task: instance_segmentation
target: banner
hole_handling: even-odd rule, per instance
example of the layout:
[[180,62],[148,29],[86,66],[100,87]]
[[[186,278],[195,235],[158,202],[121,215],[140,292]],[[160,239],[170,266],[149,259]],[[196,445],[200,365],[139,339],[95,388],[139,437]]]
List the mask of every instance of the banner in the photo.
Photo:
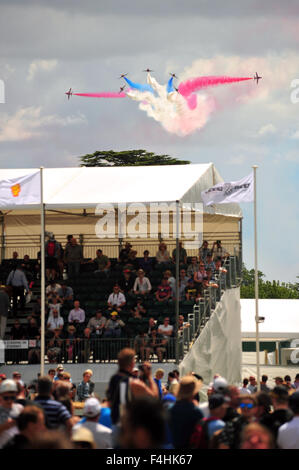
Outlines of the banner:
[[28,340],[5,340],[3,341],[5,349],[28,349]]
[[28,175],[22,176],[16,178],[0,180],[0,208],[4,208],[14,206],[36,204],[41,204],[40,177],[40,172],[38,171]]
[[220,183],[208,189],[201,192],[202,200],[205,206],[208,206],[214,204],[235,203],[248,202],[252,202],[254,198],[254,187],[253,172],[251,174],[236,182]]

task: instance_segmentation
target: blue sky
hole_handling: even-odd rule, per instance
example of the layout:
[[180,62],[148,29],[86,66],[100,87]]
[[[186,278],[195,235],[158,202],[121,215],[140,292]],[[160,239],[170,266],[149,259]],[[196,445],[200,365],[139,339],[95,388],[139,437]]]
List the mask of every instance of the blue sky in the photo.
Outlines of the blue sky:
[[[298,218],[299,105],[291,102],[291,82],[299,77],[298,34],[297,22],[299,6],[297,1],[240,1],[168,0],[147,2],[134,0],[127,2],[113,0],[108,2],[92,0],[87,1],[45,0],[10,1],[0,0],[0,77],[5,83],[5,104],[0,104],[0,156],[2,168],[78,166],[78,156],[95,150],[141,148],[201,163],[212,162],[226,181],[237,180],[249,173],[253,164],[258,164],[258,219],[259,267],[270,280],[294,281],[299,273]],[[132,100],[97,100],[74,97],[67,102],[64,92],[70,87],[79,92],[118,91],[121,81],[116,77],[127,72],[133,81],[146,80],[142,70],[148,67],[153,68],[155,78],[161,83],[166,83],[170,72],[175,72],[181,80],[199,75],[253,75],[257,70],[263,77],[257,87],[252,81],[207,92],[217,100],[217,108],[200,130],[183,137],[165,131],[159,123],[147,117]],[[253,266],[253,207],[249,204],[241,206],[244,212],[244,259],[249,268]]]

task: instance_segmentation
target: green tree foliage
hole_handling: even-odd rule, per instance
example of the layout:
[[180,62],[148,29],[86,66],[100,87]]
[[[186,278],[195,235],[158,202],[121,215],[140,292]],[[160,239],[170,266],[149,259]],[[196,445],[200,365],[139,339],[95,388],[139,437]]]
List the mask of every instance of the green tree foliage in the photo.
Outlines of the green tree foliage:
[[[299,283],[293,284],[280,283],[279,281],[265,281],[262,279],[266,276],[260,271],[258,271],[259,298],[264,299],[299,299]],[[243,263],[242,277],[241,294],[241,298],[255,298],[255,273],[254,269],[248,270]]]
[[81,162],[80,166],[91,167],[127,166],[142,166],[165,165],[177,165],[190,164],[190,161],[173,158],[167,155],[157,155],[142,149],[140,150],[129,150],[116,152],[112,150],[106,151],[97,151],[92,154],[87,154],[83,156],[79,157]]

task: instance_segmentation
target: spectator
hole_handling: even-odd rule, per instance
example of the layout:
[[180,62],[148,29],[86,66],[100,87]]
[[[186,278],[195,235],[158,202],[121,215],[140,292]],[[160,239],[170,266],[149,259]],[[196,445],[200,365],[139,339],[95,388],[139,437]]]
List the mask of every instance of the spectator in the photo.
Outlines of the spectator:
[[143,269],[146,274],[149,274],[153,269],[153,259],[149,257],[149,251],[147,250],[146,249],[143,253],[144,256],[143,257],[139,262],[139,268]]
[[130,269],[124,269],[123,273],[118,282],[118,285],[122,293],[126,296],[131,294],[133,290],[134,283],[135,277],[132,273]]
[[[179,301],[184,301],[185,299],[185,293],[186,285],[182,283],[181,279],[179,279],[179,284],[178,288],[179,294]],[[172,297],[174,301],[176,298],[176,284],[174,288],[172,291]]]
[[47,430],[39,435],[31,444],[27,449],[42,450],[52,450],[69,449],[73,449],[73,446],[70,440],[64,432],[56,430]]
[[250,376],[249,378],[249,382],[248,389],[251,393],[256,393],[257,391],[257,384],[256,380],[254,376]]
[[156,254],[156,260],[158,264],[165,263],[171,263],[170,255],[168,251],[167,250],[167,246],[166,244],[162,242],[159,246],[159,249]]
[[122,334],[122,329],[125,325],[125,324],[118,316],[118,312],[116,311],[112,311],[110,317],[110,318],[107,322],[105,328],[104,337],[109,337],[120,338]]
[[28,284],[27,279],[21,267],[21,265],[17,265],[16,269],[11,271],[7,279],[6,285],[12,286],[13,308],[13,312],[15,316],[17,315],[18,305],[18,298],[20,298],[20,307],[23,311],[25,307],[25,295],[24,291],[29,293],[29,288]]
[[128,262],[129,258],[129,254],[131,251],[132,245],[128,242],[126,242],[125,247],[120,250],[118,261],[121,265],[125,265]]
[[220,275],[223,274],[223,275],[227,273],[227,271],[223,266],[222,268],[222,263],[221,258],[217,258],[215,261],[215,276],[216,274],[218,279]]
[[162,380],[164,376],[165,373],[163,369],[160,368],[156,370],[154,380],[157,385],[159,393],[159,397],[162,401],[163,395],[163,388],[165,391],[165,389],[162,384]]
[[169,317],[165,317],[163,323],[164,324],[159,325],[158,328],[158,333],[162,335],[164,339],[166,339],[168,340],[173,334],[174,329],[172,325],[170,325],[170,321]]
[[55,296],[51,298],[51,303],[48,304],[49,314],[50,315],[52,315],[54,310],[56,310],[60,316],[62,306],[60,302],[58,302],[58,300],[56,296]]
[[195,425],[203,416],[200,410],[193,402],[194,398],[201,388],[202,382],[191,375],[187,375],[181,379],[179,384],[177,398],[176,402],[169,411],[170,418],[169,423],[170,430],[172,437],[172,442],[175,449],[185,449],[189,448],[190,438]]
[[81,245],[78,245],[77,242],[76,238],[72,238],[70,244],[66,245],[64,257],[65,257],[65,262],[67,265],[68,273],[68,277],[71,279],[79,278],[78,277],[80,273],[80,266],[83,261],[83,251]]
[[53,379],[53,381],[62,380],[63,376],[64,368],[62,364],[58,364],[58,366],[57,366],[55,375]]
[[261,391],[259,391],[255,393],[255,397],[257,402],[257,410],[256,414],[257,420],[261,423],[259,424],[264,424],[264,421],[267,420],[267,419],[270,414],[272,402],[270,397],[268,393]]
[[296,390],[297,389],[299,388],[299,372],[297,375],[296,373],[295,379],[293,384]]
[[84,310],[80,308],[80,302],[77,300],[75,300],[74,303],[74,308],[69,312],[68,319],[68,323],[71,324],[83,324],[85,321],[85,312]]
[[243,381],[243,386],[239,388],[240,394],[251,394],[251,392],[248,387],[249,380],[246,378],[244,378]]
[[47,356],[50,363],[54,363],[59,362],[60,359],[61,361],[63,343],[63,339],[62,332],[61,328],[54,328],[53,333],[55,334],[54,335],[48,342]]
[[195,272],[193,280],[197,290],[197,292],[201,297],[203,294],[203,281],[205,277],[207,277],[206,271],[205,270],[205,266],[203,262],[201,261],[199,265],[199,271]]
[[78,329],[73,325],[71,324],[67,329],[67,333],[65,339],[65,344],[67,360],[72,360],[70,361],[74,362],[78,351],[79,335],[79,327]]
[[222,240],[216,240],[218,241],[214,242],[212,249],[212,255],[214,260],[216,260],[220,257],[222,261],[230,256],[227,250],[222,246],[221,241]]
[[87,369],[88,370],[85,370],[83,374],[83,378],[82,382],[78,385],[77,389],[77,393],[78,399],[80,402],[84,401],[89,398],[93,397],[95,385],[94,384],[91,380],[91,378],[93,374],[91,370]]
[[241,442],[241,434],[245,426],[250,423],[256,421],[257,405],[256,398],[252,395],[240,395],[240,402],[241,416],[234,418],[230,421],[226,422],[226,424],[221,433],[218,437],[219,441],[219,448],[224,449],[239,449]]
[[[183,248],[182,243],[183,242],[179,241],[179,263],[180,265],[185,264],[186,266],[187,262],[187,253],[185,249]],[[176,263],[176,247],[172,252],[172,259],[173,263]]]
[[284,378],[284,381],[283,386],[285,386],[286,387],[288,391],[292,391],[296,390],[296,388],[291,382],[291,377],[288,375],[287,374]]
[[150,335],[152,331],[152,330],[156,328],[156,322],[154,318],[152,317],[150,317],[148,321],[147,330],[147,334]]
[[167,346],[168,340],[168,338],[164,338],[161,334],[158,333],[156,329],[153,329],[148,337],[148,339],[145,351],[146,355],[146,360],[148,361],[150,357],[151,354],[156,354],[158,358],[158,362],[163,362],[163,355],[165,354]]
[[107,320],[107,318],[103,315],[101,310],[97,310],[95,314],[89,321],[87,325],[87,327],[92,331],[90,332],[96,334],[97,337],[102,336],[103,332],[104,332]]
[[270,392],[270,388],[267,386],[268,376],[266,375],[262,375],[262,379],[260,385],[261,392],[262,391],[268,393]]
[[110,309],[117,310],[119,313],[123,307],[124,307],[126,303],[126,299],[124,295],[120,290],[119,286],[115,285],[113,288],[113,292],[110,295],[108,299],[108,306],[110,310],[112,310]]
[[275,385],[278,386],[280,385],[283,386],[283,378],[278,376],[274,378],[275,382]]
[[207,255],[210,251],[208,247],[208,241],[204,240],[202,245],[199,249],[199,257],[201,261],[205,263]]
[[75,399],[77,387],[76,386],[72,381],[71,374],[67,372],[64,371],[62,374],[62,380],[66,382],[71,384],[70,393],[70,399],[74,401]]
[[261,424],[265,426],[271,431],[276,441],[278,432],[279,427],[283,424],[290,421],[293,417],[293,413],[289,408],[288,401],[289,397],[288,392],[283,386],[276,386],[270,393],[271,398],[274,411],[265,417],[261,420]]
[[240,448],[243,449],[274,449],[275,447],[273,436],[265,427],[257,423],[251,423],[244,427],[241,437],[241,441]]
[[78,338],[78,362],[81,363],[86,363],[89,361],[91,353],[93,346],[93,342],[92,340],[94,336],[91,332],[90,328],[86,327],[83,332],[83,336]]
[[4,339],[7,321],[8,313],[10,302],[9,297],[5,290],[5,286],[1,286],[0,289],[0,340]]
[[[151,365],[148,363],[144,363],[145,382],[139,379],[133,379],[132,372],[135,366],[135,351],[126,347],[120,351],[118,355],[118,372],[111,377],[107,392],[107,396],[111,409],[111,418],[115,436],[117,438],[119,427],[121,405],[125,406],[125,403],[128,399],[128,387],[130,387],[130,391],[133,398],[148,396],[158,397],[158,390],[156,385],[152,378],[151,369]],[[124,397],[127,399],[124,403],[120,396],[120,390],[121,386],[124,390]]]
[[138,270],[139,266],[139,262],[137,259],[137,251],[135,250],[131,250],[129,253],[128,258],[128,262],[124,265],[129,268],[134,272],[135,272]]
[[41,320],[41,298],[39,295],[36,299],[36,302],[33,304],[31,316],[36,320],[39,326],[40,326]]
[[73,300],[73,289],[69,286],[67,286],[67,284],[64,280],[62,283],[61,281],[61,286],[58,290],[57,294],[64,308],[69,309]]
[[9,440],[3,448],[11,450],[18,449],[25,449],[29,447],[35,440],[38,437],[46,430],[45,421],[44,411],[40,407],[33,405],[28,405],[22,410],[17,419],[17,425],[19,433],[15,435]]
[[133,290],[135,295],[147,296],[151,291],[152,287],[150,281],[146,276],[145,278],[145,273],[143,269],[139,269],[137,273],[138,275],[134,283]]
[[189,277],[187,275],[186,269],[181,269],[180,272],[180,278],[181,284],[184,288],[188,285]]
[[163,448],[166,436],[166,412],[161,402],[151,397],[141,397],[131,402],[127,403],[124,416],[122,421],[121,436],[121,447],[127,449],[156,449]]
[[171,288],[169,284],[167,279],[163,278],[160,285],[159,285],[155,295],[157,301],[160,302],[167,302],[171,297]]
[[183,315],[179,315],[178,329],[179,331],[183,331],[186,328],[190,327],[190,323],[186,322],[185,321],[184,317]]
[[86,428],[82,426],[78,426],[76,430],[72,433],[72,436],[71,441],[75,449],[97,449],[97,448],[92,432],[90,431]]
[[109,272],[111,265],[111,263],[109,259],[106,255],[104,255],[102,250],[100,249],[98,249],[96,253],[97,255],[97,257],[93,260],[91,261],[93,262],[97,265],[97,269],[96,269],[95,273],[104,273],[107,275]]
[[140,331],[135,337],[134,342],[134,348],[138,356],[143,363],[145,359],[145,354],[146,346],[148,341],[148,337],[146,333],[144,331]]
[[142,316],[146,314],[146,310],[142,303],[142,299],[139,297],[137,297],[136,304],[131,310],[131,311],[133,318],[142,318]]
[[166,270],[164,273],[163,278],[167,279],[170,287],[171,287],[172,295],[174,295],[176,286],[176,280],[171,271],[170,270]]
[[48,375],[49,377],[52,381],[53,383],[55,375],[55,372],[56,374],[55,369],[52,369],[52,368],[48,370]]
[[23,408],[23,406],[19,404],[14,403],[16,399],[17,393],[17,384],[12,380],[8,379],[1,382],[0,387],[0,449],[12,438],[19,433],[16,424],[16,420]]
[[283,425],[279,427],[278,432],[277,444],[280,449],[299,449],[299,390],[290,395],[289,400],[289,406],[294,415],[292,419],[288,422],[284,423]]
[[199,267],[196,255],[191,258],[191,262],[192,263],[188,264],[187,271],[187,277],[190,278],[192,277],[193,279],[195,272],[197,272],[199,269]]
[[49,285],[47,286],[46,291],[46,295],[47,297],[51,302],[52,296],[57,296],[60,289],[61,289],[61,285],[56,282],[55,280],[51,280]]
[[185,289],[185,297],[187,301],[193,300],[195,302],[199,299],[198,295],[194,280],[192,277],[191,279],[189,279],[188,283]]
[[206,258],[205,266],[206,272],[209,268],[212,272],[212,276],[214,276],[214,275],[216,268],[214,260],[213,262],[213,257],[211,252],[208,252]]
[[98,449],[105,449],[112,448],[112,441],[111,437],[112,431],[108,427],[104,426],[98,422],[101,412],[101,406],[99,402],[96,398],[89,398],[85,401],[84,408],[84,415],[86,418],[86,422],[76,424],[73,429],[73,434],[81,427],[85,428],[92,432],[93,437],[95,442]]
[[59,244],[55,239],[54,234],[51,234],[51,235],[48,241],[46,242],[45,247],[45,257],[46,271],[46,275],[48,282],[51,278],[53,280],[56,278],[58,270],[58,261],[60,254],[60,248]]

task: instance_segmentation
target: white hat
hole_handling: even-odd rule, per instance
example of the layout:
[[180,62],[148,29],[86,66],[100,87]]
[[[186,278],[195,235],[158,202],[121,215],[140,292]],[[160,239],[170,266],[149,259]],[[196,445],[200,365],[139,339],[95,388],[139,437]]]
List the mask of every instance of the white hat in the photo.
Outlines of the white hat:
[[223,392],[227,389],[228,385],[228,383],[226,379],[220,376],[221,377],[216,377],[213,382],[213,387],[214,391],[219,392]]
[[99,415],[101,410],[101,406],[99,402],[96,398],[90,398],[86,400],[84,406],[84,415],[91,418],[95,417]]
[[72,441],[75,442],[88,442],[92,444],[95,444],[94,438],[92,432],[87,428],[82,425],[80,425],[74,429],[72,433]]
[[12,392],[16,392],[18,391],[16,382],[14,380],[10,379],[7,379],[3,381],[0,386],[0,393]]

